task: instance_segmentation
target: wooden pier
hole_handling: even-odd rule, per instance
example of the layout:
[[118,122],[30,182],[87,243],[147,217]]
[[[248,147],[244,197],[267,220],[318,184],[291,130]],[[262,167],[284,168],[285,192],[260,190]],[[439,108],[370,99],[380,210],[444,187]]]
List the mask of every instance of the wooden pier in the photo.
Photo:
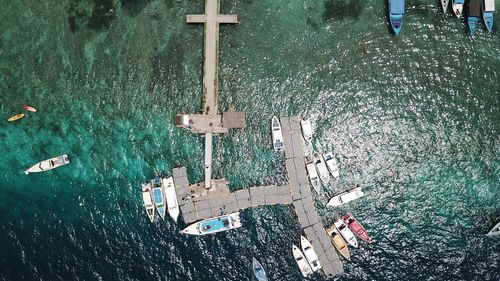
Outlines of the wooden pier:
[[185,223],[190,223],[200,220],[253,207],[277,204],[292,204],[305,235],[311,242],[317,254],[323,270],[328,277],[336,276],[343,273],[342,264],[336,252],[314,207],[314,202],[306,172],[302,137],[299,117],[283,117],[281,121],[285,148],[286,168],[288,176],[288,185],[279,186],[273,185],[248,188],[231,193],[225,180],[212,180],[211,184],[213,188],[207,191],[202,184],[189,185],[186,168],[184,167],[173,169],[173,175],[179,204]]

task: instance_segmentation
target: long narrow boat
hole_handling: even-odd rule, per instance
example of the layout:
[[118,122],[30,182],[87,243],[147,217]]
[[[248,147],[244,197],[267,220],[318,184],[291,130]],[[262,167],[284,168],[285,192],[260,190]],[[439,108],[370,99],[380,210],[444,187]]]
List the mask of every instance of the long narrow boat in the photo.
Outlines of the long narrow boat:
[[40,162],[34,165],[24,172],[27,176],[29,173],[42,172],[48,171],[65,165],[70,163],[68,155],[64,154],[66,155],[63,155],[48,159]]
[[454,13],[457,17],[458,18],[460,18],[462,15],[464,3],[465,3],[464,0],[452,0],[452,9]]
[[347,213],[343,218],[344,222],[355,235],[361,239],[367,242],[371,242],[371,239],[368,234],[364,227],[359,223],[359,221],[354,218],[351,214]]
[[401,29],[405,12],[405,1],[403,0],[389,0],[389,7],[390,11],[389,13],[391,26],[395,34],[399,36]]
[[314,164],[315,162],[316,167],[319,177],[324,184],[326,184],[329,182],[330,178],[330,174],[326,164],[323,158],[317,153],[315,153],[313,158]]
[[331,226],[330,228],[326,229],[326,233],[329,235],[333,245],[334,245],[338,252],[348,260],[350,260],[350,255],[349,250],[344,240],[341,235],[337,230],[335,226]]
[[17,121],[18,120],[26,116],[24,115],[26,114],[17,114],[13,116],[12,116],[9,118],[8,119],[9,122]]
[[31,112],[37,112],[36,108],[32,107],[28,105],[23,105],[23,109],[24,109]]
[[253,258],[253,260],[252,265],[254,274],[258,281],[266,281],[268,280],[267,275],[264,269],[260,263],[257,259]]
[[181,231],[181,233],[192,235],[196,235],[201,236],[216,233],[233,229],[238,228],[242,226],[240,219],[240,212],[235,212],[230,214],[229,214],[207,219],[194,223],[190,225]]
[[493,13],[495,10],[495,0],[484,0],[483,11],[483,19],[488,31],[491,32],[493,27]]
[[498,222],[489,232],[487,235],[490,236],[500,235],[500,222]]
[[449,4],[449,0],[441,0],[441,5],[443,10],[443,14],[444,12],[446,15],[448,8]]
[[333,177],[337,180],[339,179],[339,170],[337,162],[333,154],[334,153],[329,152],[325,154],[323,154],[323,158],[326,163],[327,166],[329,171]]
[[310,182],[313,188],[319,195],[321,188],[320,180],[317,173],[315,165],[313,162],[311,162],[306,164],[306,167],[308,174]]
[[310,242],[303,236],[301,236],[301,247],[304,254],[313,272],[315,272],[322,268],[321,267],[320,262],[316,253]]
[[164,220],[166,211],[166,205],[164,193],[161,180],[159,177],[155,177],[151,182],[153,188],[152,192],[154,204],[161,218]]
[[475,30],[478,23],[480,19],[481,13],[482,0],[470,0],[469,4],[467,20],[469,29],[472,35],[475,33]]
[[174,182],[172,177],[167,178],[163,178],[162,180],[162,184],[165,191],[165,194],[168,211],[169,214],[176,223],[180,212],[174,183]]
[[352,246],[356,248],[358,248],[358,243],[356,238],[350,229],[346,226],[342,220],[343,219],[339,219],[338,221],[334,223],[335,226],[338,231],[347,242],[348,243]]
[[310,143],[312,140],[313,132],[311,123],[309,119],[301,119],[300,122],[303,136],[306,141]]
[[154,220],[155,207],[153,203],[151,194],[152,190],[152,188],[151,183],[144,183],[141,185],[141,189],[143,201],[146,211],[147,215],[151,222],[155,221]]
[[272,135],[273,146],[274,150],[278,152],[282,152],[284,149],[284,145],[282,131],[281,126],[279,120],[275,115],[272,119],[271,125]]
[[361,187],[356,187],[351,189],[350,189],[338,194],[333,196],[329,201],[326,206],[333,206],[331,207],[339,206],[364,196],[364,194]]
[[296,245],[292,245],[292,252],[295,260],[301,272],[302,276],[306,278],[307,277],[313,273],[313,272],[309,264],[301,251]]

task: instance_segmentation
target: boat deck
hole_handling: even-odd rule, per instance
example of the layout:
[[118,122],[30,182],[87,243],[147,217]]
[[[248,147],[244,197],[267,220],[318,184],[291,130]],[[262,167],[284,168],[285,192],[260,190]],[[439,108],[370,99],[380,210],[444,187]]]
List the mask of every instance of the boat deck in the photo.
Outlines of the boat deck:
[[316,251],[324,272],[328,276],[335,276],[343,273],[343,267],[336,252],[314,207],[314,203],[305,168],[305,159],[299,117],[283,117],[281,121],[285,146],[286,169],[288,176],[288,185],[279,186],[275,185],[252,187],[234,192],[230,192],[225,180],[212,181],[213,189],[208,191],[203,187],[204,183],[189,185],[186,168],[184,167],[173,169],[173,175],[179,204],[184,220],[187,224],[200,220],[253,207],[278,204],[293,204],[300,224],[304,232]]

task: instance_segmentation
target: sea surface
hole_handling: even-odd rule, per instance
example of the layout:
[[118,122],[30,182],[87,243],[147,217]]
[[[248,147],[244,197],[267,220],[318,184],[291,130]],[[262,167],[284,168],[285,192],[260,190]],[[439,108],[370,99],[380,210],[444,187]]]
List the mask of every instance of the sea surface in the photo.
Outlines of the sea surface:
[[[344,261],[345,272],[339,280],[371,280],[500,281],[500,239],[484,236],[500,217],[500,1],[496,1],[495,25],[489,34],[481,21],[475,36],[470,36],[464,20],[443,14],[437,0],[408,0],[401,36],[392,35],[387,20],[387,4],[382,0],[221,0],[221,13],[239,13],[241,24],[220,27],[219,110],[247,111],[247,128],[215,138],[214,177],[229,179],[231,190],[285,182],[284,158],[271,150],[270,117],[298,115],[311,118],[315,132],[309,151],[333,151],[341,165],[340,181],[330,183],[314,201],[325,227],[347,212],[353,213],[367,229],[374,241],[351,250],[352,261]],[[173,167],[186,166],[191,183],[203,181],[203,138],[172,125],[175,114],[201,112],[203,97],[203,26],[185,24],[186,14],[204,13],[203,0],[64,0],[60,1],[0,0],[0,219],[0,280],[253,280],[251,261],[254,256],[264,265],[270,280],[302,280],[291,253],[292,243],[299,244],[301,231],[292,206],[262,207],[243,211],[245,225],[238,230],[199,238],[178,234],[186,224],[168,219],[151,224],[146,217],[139,189],[141,183],[158,174],[170,176]],[[367,196],[338,208],[324,207],[330,195],[359,184]],[[67,153],[72,163],[47,173],[24,175],[23,171],[41,160]],[[18,122],[6,122],[10,116],[22,112],[23,103],[39,109]],[[309,280],[326,280],[322,274],[316,274]]]

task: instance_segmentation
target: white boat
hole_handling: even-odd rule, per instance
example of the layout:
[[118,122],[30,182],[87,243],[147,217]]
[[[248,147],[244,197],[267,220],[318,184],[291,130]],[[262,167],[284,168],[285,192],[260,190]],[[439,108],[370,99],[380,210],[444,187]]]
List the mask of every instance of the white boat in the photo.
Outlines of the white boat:
[[364,196],[364,194],[361,187],[357,187],[350,189],[343,192],[332,197],[327,204],[327,206],[339,206]]
[[314,163],[308,163],[306,166],[306,167],[309,177],[310,182],[314,190],[319,194],[320,192],[321,187],[320,180],[317,173],[316,168]]
[[326,164],[322,157],[317,153],[315,153],[313,159],[316,165],[316,167],[319,177],[324,184],[326,184],[329,182],[330,178],[330,174]]
[[162,219],[164,220],[166,211],[166,205],[164,193],[164,190],[162,186],[162,182],[160,178],[159,177],[155,177],[151,182],[152,188],[152,194],[153,200],[155,207],[159,214]]
[[335,226],[339,233],[341,234],[345,241],[346,241],[352,246],[356,248],[358,248],[358,245],[357,240],[353,233],[342,220],[343,219],[339,219],[338,221],[334,223]]
[[240,213],[238,211],[233,213],[229,214],[207,219],[194,223],[190,225],[181,231],[181,233],[192,235],[202,235],[211,234],[223,231],[225,231],[241,227],[242,225],[239,217]]
[[154,220],[154,215],[155,207],[152,200],[151,194],[152,188],[151,183],[144,183],[141,185],[141,189],[143,201],[147,214],[151,222],[155,221]]
[[500,222],[498,222],[490,231],[487,235],[490,236],[500,235]]
[[252,265],[254,274],[256,277],[258,281],[268,281],[267,275],[263,267],[257,259],[253,258],[253,260]]
[[301,119],[300,122],[302,130],[302,133],[305,140],[310,143],[312,139],[313,133],[312,127],[311,123],[309,119]]
[[180,212],[179,209],[176,193],[174,182],[172,177],[168,177],[170,178],[163,178],[162,180],[162,184],[165,191],[165,194],[168,211],[169,214],[176,223]]
[[273,146],[274,150],[278,152],[282,152],[284,149],[284,145],[282,131],[281,126],[279,120],[275,115],[272,119],[271,125],[272,135]]
[[32,166],[32,167],[25,171],[26,175],[30,173],[41,172],[49,171],[50,170],[63,166],[70,163],[68,156],[66,154],[64,155],[58,156],[53,158],[42,161]]
[[443,8],[443,13],[446,13],[449,5],[449,0],[441,0],[442,10]]
[[463,15],[462,14],[464,4],[464,0],[452,0],[452,9],[455,15],[459,18]]
[[292,250],[294,258],[301,272],[303,277],[306,277],[312,274],[313,272],[308,262],[301,251],[296,245],[292,245]]
[[321,267],[318,257],[314,249],[309,241],[303,236],[301,236],[301,247],[304,254],[313,272],[315,272],[322,268]]
[[323,158],[326,163],[328,169],[331,175],[337,180],[339,179],[339,169],[337,164],[337,160],[334,158],[333,153],[329,152],[325,154],[323,154]]

